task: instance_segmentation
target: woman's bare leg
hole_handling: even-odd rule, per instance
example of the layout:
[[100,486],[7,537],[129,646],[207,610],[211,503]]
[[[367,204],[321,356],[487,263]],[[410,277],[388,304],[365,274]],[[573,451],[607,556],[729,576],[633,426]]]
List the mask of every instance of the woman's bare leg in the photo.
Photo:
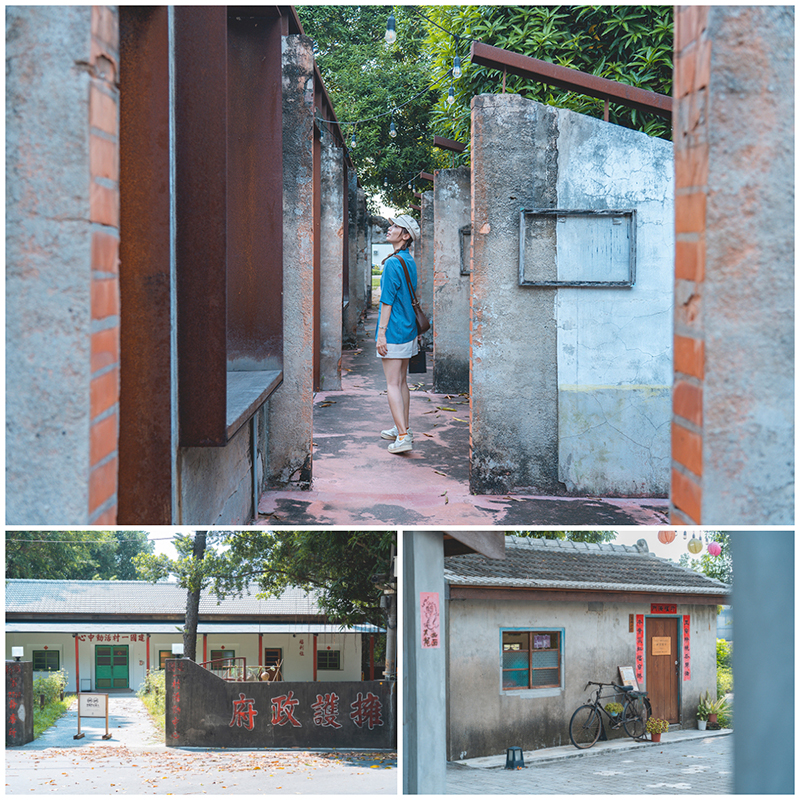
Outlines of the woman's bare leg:
[[387,396],[390,410],[394,422],[400,435],[405,435],[408,428],[410,397],[410,393],[407,382],[407,374],[409,359],[391,359],[383,358],[382,362],[387,384]]

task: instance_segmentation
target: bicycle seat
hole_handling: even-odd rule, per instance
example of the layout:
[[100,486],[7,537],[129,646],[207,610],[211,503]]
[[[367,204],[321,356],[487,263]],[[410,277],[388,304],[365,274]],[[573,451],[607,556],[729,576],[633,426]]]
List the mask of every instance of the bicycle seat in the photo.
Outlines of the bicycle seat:
[[617,686],[618,689],[626,693],[633,692],[633,687],[631,686]]

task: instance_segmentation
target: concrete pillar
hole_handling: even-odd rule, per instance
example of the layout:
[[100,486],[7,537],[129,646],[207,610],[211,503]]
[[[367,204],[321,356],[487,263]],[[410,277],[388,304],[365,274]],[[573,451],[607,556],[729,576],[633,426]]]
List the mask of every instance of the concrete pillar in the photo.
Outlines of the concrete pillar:
[[791,524],[794,520],[794,15],[792,6],[678,6],[675,24],[675,161],[676,165],[675,364],[671,501],[673,521],[683,525],[735,520],[742,524]]
[[[417,295],[422,307],[429,317],[433,317],[434,302],[433,298],[434,276],[434,192],[430,190],[422,194],[420,222],[420,241],[414,245],[413,253],[417,266],[418,279],[417,284]],[[426,345],[432,345],[435,320],[432,326],[421,338]]]
[[468,167],[437,170],[434,188],[433,253],[434,270],[433,287],[433,315],[436,321],[433,331],[434,357],[433,382],[435,393],[460,393],[469,391],[470,236],[461,230],[469,227],[471,214],[470,171]]
[[[737,724],[734,739],[734,791],[738,794],[794,794],[795,723],[794,704],[795,669],[794,664],[795,597],[794,592],[794,531],[731,531],[734,578],[733,599],[734,645],[733,652],[733,671],[735,678],[734,708]],[[769,653],[770,682],[778,689],[773,692],[765,691],[761,678],[764,673],[764,653]],[[754,631],[758,632],[758,647],[748,646]]]
[[6,660],[6,746],[20,746],[31,742],[34,737],[33,712],[33,677],[32,662],[25,661]]
[[[93,212],[101,199],[111,213],[110,181],[97,189],[90,184],[92,135],[90,117],[92,100],[117,116],[115,102],[92,80],[91,6],[19,6],[7,8],[6,185],[6,376],[9,389],[6,408],[6,522],[13,524],[89,522],[90,427],[94,408],[113,409],[118,398],[114,320],[99,325],[119,299],[109,281],[93,290],[93,256],[115,251],[115,236],[93,245],[93,233],[106,234],[106,226],[93,223]],[[92,357],[107,364],[102,390],[92,388]],[[114,138],[101,130],[96,138],[102,138],[110,166],[116,162]],[[108,339],[108,351],[92,353],[93,332]],[[115,488],[116,474],[109,476]]]
[[371,241],[369,237],[370,227],[368,223],[369,216],[367,206],[366,192],[359,187],[356,194],[356,209],[357,209],[355,238],[356,266],[359,284],[358,290],[359,316],[362,316],[369,303],[371,291]]
[[321,244],[320,291],[321,316],[320,331],[320,382],[322,391],[341,390],[341,368],[343,301],[343,252],[345,233],[343,215],[344,192],[343,169],[345,168],[342,149],[336,146],[330,134],[325,134],[321,148],[321,206],[320,239]]
[[360,215],[359,200],[359,189],[357,183],[357,175],[351,168],[345,167],[347,171],[349,227],[348,243],[349,253],[349,268],[348,279],[349,299],[343,313],[342,345],[350,349],[356,347],[356,331],[358,322],[364,309],[365,297],[365,287],[363,275],[363,264],[359,257],[359,219]]
[[[403,538],[404,604],[403,647],[403,743],[404,747],[403,792],[409,794],[444,794],[446,766],[446,641],[444,559],[442,532],[405,532]],[[435,608],[431,601],[438,601],[439,642],[422,641],[421,594],[426,596],[426,608]]]
[[557,109],[542,106],[515,94],[477,95],[472,102],[472,261],[470,333],[471,359],[471,455],[470,488],[473,493],[505,493],[516,487],[531,487],[540,492],[555,492],[558,487],[558,400],[555,309],[556,289],[539,289],[521,292],[518,286],[520,208],[552,208],[556,206],[557,148]]
[[314,137],[313,94],[313,44],[307,36],[283,36],[283,149],[284,171],[283,201],[284,213],[283,258],[283,289],[284,295],[283,338],[284,344],[283,383],[269,399],[267,482],[271,485],[299,484],[305,487],[310,483],[312,468],[313,406],[313,230],[313,141]]

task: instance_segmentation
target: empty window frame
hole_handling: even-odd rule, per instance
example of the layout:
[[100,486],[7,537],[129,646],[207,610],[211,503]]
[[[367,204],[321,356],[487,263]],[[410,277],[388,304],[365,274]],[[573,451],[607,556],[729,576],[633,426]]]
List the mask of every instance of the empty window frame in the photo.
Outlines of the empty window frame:
[[540,630],[532,631],[506,630],[502,633],[502,691],[547,688],[560,688],[562,672],[562,632],[558,630]]
[[326,670],[341,670],[341,651],[337,650],[318,650],[317,655],[317,669],[321,671]]
[[33,671],[58,671],[60,668],[60,654],[58,650],[34,650],[32,655]]
[[519,229],[519,286],[550,288],[629,288],[634,285],[636,274],[636,213],[635,209],[574,210],[552,209],[521,209]]

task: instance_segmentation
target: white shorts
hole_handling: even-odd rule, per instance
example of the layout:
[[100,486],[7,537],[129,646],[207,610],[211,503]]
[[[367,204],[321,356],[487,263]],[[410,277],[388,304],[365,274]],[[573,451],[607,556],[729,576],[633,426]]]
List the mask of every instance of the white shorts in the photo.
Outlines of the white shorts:
[[381,356],[376,349],[376,354],[379,358],[396,359],[408,359],[418,353],[418,342],[416,337],[411,341],[403,344],[387,343],[387,355]]

